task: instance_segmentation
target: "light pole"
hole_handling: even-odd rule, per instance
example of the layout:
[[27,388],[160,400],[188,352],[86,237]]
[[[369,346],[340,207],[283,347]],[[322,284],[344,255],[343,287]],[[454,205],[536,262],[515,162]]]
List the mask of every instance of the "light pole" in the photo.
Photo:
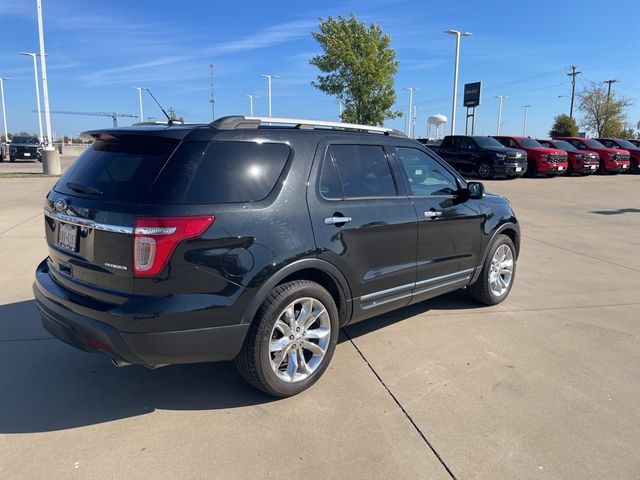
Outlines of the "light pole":
[[412,125],[411,118],[413,114],[413,95],[414,91],[418,91],[420,89],[413,87],[407,87],[403,88],[409,92],[409,110],[407,126],[405,133],[410,137],[412,138],[413,137],[412,132]]
[[414,105],[413,107],[412,114],[412,122],[411,126],[412,130],[412,137],[410,138],[415,138],[415,126],[417,114],[417,106]]
[[247,95],[248,99],[249,97],[250,107],[250,116],[253,116],[254,114],[254,109],[253,107],[254,103],[254,99],[255,95],[251,94]]
[[451,135],[455,134],[456,111],[457,105],[457,94],[459,62],[459,58],[460,40],[461,36],[470,36],[473,34],[469,32],[461,32],[457,30],[450,29],[445,31],[445,33],[457,36],[456,37],[456,42],[455,55],[454,68],[453,91],[452,111],[451,118]]
[[261,75],[261,77],[267,78],[268,84],[268,117],[272,118],[272,79],[279,78],[281,77],[274,75]]
[[39,137],[41,144],[44,140],[41,114],[42,116],[41,108],[39,86],[38,76],[37,59],[37,53],[31,52],[19,52],[20,55],[32,57],[33,60],[35,85],[37,105],[37,112],[39,132]]
[[146,87],[132,87],[137,90],[138,90],[139,94],[139,100],[140,118],[140,122],[144,122],[143,105],[143,90],[146,90]]
[[342,101],[339,99],[337,99],[337,101],[339,108],[339,118],[338,116],[339,121],[342,121],[343,105]]
[[4,77],[0,77],[0,92],[2,107],[3,116],[3,120],[5,135],[5,144],[7,146],[6,151],[8,147],[9,138],[8,140],[8,131],[6,115],[5,99],[4,92],[4,80],[10,80],[10,78]]
[[502,114],[503,100],[508,97],[500,95],[499,96],[495,96],[499,101],[498,119],[497,124],[497,131],[496,135],[500,135],[500,132],[502,120]]
[[523,131],[523,136],[526,136],[527,121],[528,109],[531,105],[525,105],[523,106],[524,112]]
[[47,137],[47,143],[43,150],[43,173],[51,175],[61,175],[60,159],[57,152],[53,147],[51,129],[51,121],[49,103],[48,86],[46,66],[46,59],[44,39],[44,34],[42,8],[42,0],[36,0],[37,8],[37,16],[39,35],[40,56],[44,106]]

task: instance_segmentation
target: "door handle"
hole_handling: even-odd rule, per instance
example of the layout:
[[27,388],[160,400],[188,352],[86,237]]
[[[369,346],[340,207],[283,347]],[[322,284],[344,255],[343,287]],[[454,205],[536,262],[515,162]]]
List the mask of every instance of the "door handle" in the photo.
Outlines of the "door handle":
[[429,219],[435,219],[443,215],[441,211],[425,211],[424,214],[425,217]]
[[324,224],[329,225],[338,225],[347,223],[352,221],[352,217],[342,216],[331,216],[333,217],[328,217],[324,218]]

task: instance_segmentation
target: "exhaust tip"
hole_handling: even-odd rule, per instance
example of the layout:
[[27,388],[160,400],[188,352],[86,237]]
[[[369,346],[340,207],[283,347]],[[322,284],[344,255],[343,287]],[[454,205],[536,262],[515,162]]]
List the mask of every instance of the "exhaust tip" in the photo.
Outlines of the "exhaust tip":
[[130,363],[115,359],[111,359],[112,363],[117,367],[123,367],[131,365]]

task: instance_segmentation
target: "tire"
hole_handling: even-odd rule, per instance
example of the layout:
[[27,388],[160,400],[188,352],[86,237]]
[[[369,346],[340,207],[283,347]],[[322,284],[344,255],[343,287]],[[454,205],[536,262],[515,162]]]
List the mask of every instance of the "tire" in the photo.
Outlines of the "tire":
[[[481,270],[479,277],[474,283],[467,287],[468,292],[473,299],[486,305],[495,305],[500,303],[508,297],[514,282],[516,275],[516,271],[517,257],[515,247],[511,239],[507,236],[502,234],[497,236],[489,251]],[[511,274],[509,278],[508,284],[502,293],[497,294],[491,284],[491,277],[495,255],[498,250],[504,251],[504,246],[510,250],[512,263]]]
[[631,160],[631,167],[629,170],[630,173],[640,173],[640,164],[635,160]]
[[[339,330],[338,310],[330,293],[317,283],[305,280],[297,280],[277,286],[262,304],[253,321],[242,349],[236,359],[236,365],[239,372],[248,383],[270,395],[278,397],[287,397],[295,395],[312,386],[322,375],[330,363],[337,342]],[[299,333],[291,328],[300,318],[303,306],[312,306],[309,310],[312,314],[318,314],[323,308],[326,313],[320,316]],[[296,369],[289,369],[292,358],[298,362]],[[282,354],[278,370],[274,365],[277,361],[279,352]],[[284,347],[271,353],[271,347],[277,347],[278,343]],[[292,307],[295,319],[292,323],[289,312]],[[306,337],[302,335],[314,331],[313,336]],[[310,343],[315,343],[316,347],[312,349],[308,348]],[[310,374],[305,372],[304,368],[311,370]],[[324,351],[322,358],[317,352]]]
[[11,157],[10,155],[9,160],[9,162],[12,163],[16,162],[15,161],[15,157]]
[[478,165],[477,169],[477,173],[479,178],[484,180],[491,179],[495,178],[495,171],[493,165],[489,162],[483,161]]

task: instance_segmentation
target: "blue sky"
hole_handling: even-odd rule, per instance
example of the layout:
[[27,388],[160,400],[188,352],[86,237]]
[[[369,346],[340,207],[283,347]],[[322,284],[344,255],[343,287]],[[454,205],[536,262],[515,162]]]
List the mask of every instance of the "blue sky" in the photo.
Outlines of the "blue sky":
[[[476,134],[494,134],[497,120],[497,95],[505,95],[502,133],[521,134],[523,118],[522,105],[530,104],[527,134],[545,137],[554,114],[568,112],[569,99],[570,83],[565,73],[569,64],[576,64],[584,74],[577,79],[579,88],[589,81],[620,80],[613,88],[636,102],[629,110],[629,120],[635,125],[640,119],[640,37],[637,33],[640,4],[635,0],[618,0],[611,11],[601,1],[540,1],[533,3],[506,1],[451,1],[447,2],[360,0],[309,2],[193,1],[43,0],[51,109],[74,111],[114,111],[138,114],[137,85],[149,87],[165,107],[173,107],[191,122],[209,122],[209,63],[215,64],[216,116],[248,113],[248,94],[255,94],[255,114],[267,114],[266,82],[259,74],[279,74],[273,85],[273,116],[338,120],[338,103],[309,85],[318,73],[307,61],[319,51],[309,32],[317,28],[318,18],[353,13],[365,21],[378,23],[391,37],[400,65],[396,80],[398,95],[396,108],[407,109],[408,95],[402,87],[418,87],[414,102],[418,106],[417,135],[425,135],[427,116],[438,113],[450,116],[454,38],[442,32],[450,27],[475,33],[473,37],[462,39],[460,84],[481,80],[484,88],[482,103],[477,112]],[[9,130],[36,130],[35,99],[31,58],[17,55],[19,50],[36,51],[38,43],[34,0],[0,0],[0,23],[3,37],[0,46],[0,76],[13,78],[5,84]],[[53,130],[57,134],[75,135],[83,130],[111,126],[111,118],[52,115]],[[162,116],[149,97],[145,97],[145,116]],[[459,106],[457,131],[464,130],[464,109]],[[387,125],[404,129],[404,119],[389,121]],[[129,119],[121,119],[120,125],[130,124]]]

